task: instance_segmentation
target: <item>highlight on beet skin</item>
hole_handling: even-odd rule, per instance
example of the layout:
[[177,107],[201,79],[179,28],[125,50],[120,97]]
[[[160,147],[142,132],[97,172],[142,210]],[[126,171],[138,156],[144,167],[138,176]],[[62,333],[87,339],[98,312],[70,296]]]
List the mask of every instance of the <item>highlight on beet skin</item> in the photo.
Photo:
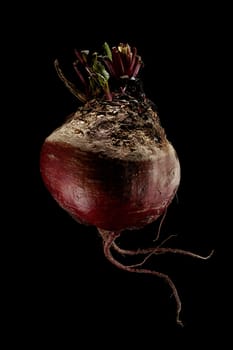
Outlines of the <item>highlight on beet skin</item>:
[[[183,325],[180,319],[181,303],[176,287],[168,275],[145,268],[146,260],[154,254],[175,253],[208,260],[212,253],[206,257],[185,250],[170,248],[159,245],[144,249],[128,250],[120,248],[119,240],[123,231],[140,229],[158,219],[162,222],[166,214],[167,209],[177,193],[181,178],[181,169],[179,159],[161,124],[156,106],[145,94],[140,76],[143,62],[135,47],[131,47],[127,42],[111,48],[105,42],[100,53],[83,50],[74,50],[74,60],[73,65],[74,77],[73,82],[67,79],[57,59],[54,63],[57,74],[65,85],[82,103],[72,115],[46,138],[42,146],[40,158],[41,175],[47,189],[60,206],[81,224],[95,226],[103,240],[103,250],[107,259],[117,267],[130,272],[151,274],[160,277],[170,286],[177,305],[176,320],[178,324]],[[135,265],[125,265],[116,258],[117,254],[144,256],[144,260]],[[156,241],[160,238],[158,230]]]

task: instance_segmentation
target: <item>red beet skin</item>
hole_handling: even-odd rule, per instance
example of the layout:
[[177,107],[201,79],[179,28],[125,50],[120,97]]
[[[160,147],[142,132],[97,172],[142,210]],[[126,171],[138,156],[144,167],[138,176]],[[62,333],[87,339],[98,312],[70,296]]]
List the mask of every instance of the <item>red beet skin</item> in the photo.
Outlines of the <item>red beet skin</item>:
[[[56,141],[56,135],[46,139],[41,152],[41,169],[43,180],[51,194],[61,206],[80,222],[98,227],[107,230],[119,230],[142,227],[158,218],[173,199],[180,181],[180,169],[179,162],[174,149],[168,141],[163,149],[156,149],[157,153],[143,160],[121,159],[104,156],[100,153],[82,150],[78,147],[67,143],[63,135],[64,142]],[[64,130],[61,126],[60,132],[55,131],[57,135]]]

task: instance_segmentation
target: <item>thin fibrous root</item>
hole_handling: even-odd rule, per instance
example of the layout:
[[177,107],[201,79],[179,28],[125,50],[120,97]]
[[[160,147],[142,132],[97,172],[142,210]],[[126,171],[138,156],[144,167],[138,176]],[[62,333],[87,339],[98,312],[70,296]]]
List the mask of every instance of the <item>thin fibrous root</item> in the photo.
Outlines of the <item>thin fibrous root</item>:
[[166,207],[162,217],[160,221],[157,233],[155,239],[153,240],[154,242],[158,241],[160,236],[162,225],[165,219],[167,212],[167,207]]
[[119,232],[112,232],[104,231],[99,229],[99,233],[100,233],[103,239],[103,245],[105,257],[114,265],[119,268],[128,272],[141,273],[149,274],[157,276],[161,278],[170,286],[171,290],[176,302],[176,321],[180,326],[184,326],[181,320],[180,319],[181,305],[181,301],[176,288],[173,282],[168,275],[156,271],[143,268],[136,268],[131,266],[127,266],[121,263],[114,258],[111,252],[111,248],[115,240],[120,234]]
[[143,260],[141,263],[133,265],[131,266],[138,266],[142,265],[153,255],[159,255],[168,253],[188,256],[199,259],[206,260],[210,258],[213,255],[214,251],[213,249],[207,256],[203,256],[189,251],[176,248],[160,247],[162,246],[146,248],[145,249],[129,250],[120,248],[114,241],[111,246],[119,253],[123,255],[128,255],[132,256],[139,255],[147,255]]
[[[192,252],[180,249],[174,248],[162,247],[162,245],[176,235],[171,235],[166,239],[157,247],[152,247],[141,249],[134,250],[122,249],[116,244],[115,240],[120,236],[121,232],[114,232],[98,229],[99,232],[102,237],[104,246],[104,253],[107,259],[113,264],[119,268],[125,270],[129,272],[150,274],[155,275],[161,278],[170,286],[171,290],[176,302],[176,321],[180,326],[184,326],[181,320],[180,321],[181,303],[180,298],[178,294],[177,290],[173,282],[168,275],[153,270],[142,268],[141,267],[152,255],[156,255],[168,253],[174,254],[178,254],[188,256],[199,259],[206,260],[210,258],[213,254],[214,250],[211,251],[209,255],[205,256],[200,255]],[[111,252],[111,247],[118,253],[122,255],[127,255],[131,256],[140,255],[147,255],[141,262],[133,265],[125,265],[120,262],[114,258]]]
[[154,247],[142,249],[132,250],[123,249],[121,248],[114,242],[112,246],[117,252],[123,255],[130,255],[132,256],[137,255],[141,255],[150,254],[150,256],[154,254],[157,255],[168,253],[184,255],[204,260],[207,260],[213,255],[214,251],[213,249],[207,256],[203,256],[192,252],[176,248],[160,247]]

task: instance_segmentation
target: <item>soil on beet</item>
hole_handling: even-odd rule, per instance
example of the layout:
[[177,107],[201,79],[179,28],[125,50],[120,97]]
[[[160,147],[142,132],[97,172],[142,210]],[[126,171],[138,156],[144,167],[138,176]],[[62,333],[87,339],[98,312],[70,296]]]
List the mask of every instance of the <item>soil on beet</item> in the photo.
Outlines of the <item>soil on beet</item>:
[[[115,94],[113,101],[100,100],[95,99],[88,101],[85,105],[78,108],[76,112],[67,119],[63,126],[63,134],[59,135],[62,139],[64,133],[69,134],[69,141],[85,151],[89,150],[96,153],[102,153],[109,156],[121,158],[129,157],[139,160],[138,158],[147,158],[154,154],[155,151],[165,147],[168,143],[165,132],[160,123],[159,117],[153,102],[146,98],[142,99],[138,99],[128,94]],[[58,135],[55,130],[56,138],[56,142]]]

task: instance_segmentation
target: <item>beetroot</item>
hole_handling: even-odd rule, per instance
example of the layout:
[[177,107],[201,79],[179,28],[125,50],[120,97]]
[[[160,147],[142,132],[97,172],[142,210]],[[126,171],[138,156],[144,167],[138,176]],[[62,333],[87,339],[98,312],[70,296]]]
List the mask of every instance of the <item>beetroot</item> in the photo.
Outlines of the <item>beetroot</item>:
[[[120,44],[112,49],[105,43],[103,47],[103,54],[75,50],[76,59],[74,63],[74,68],[79,81],[78,86],[66,79],[56,59],[55,67],[59,76],[68,88],[83,104],[58,128],[47,137],[42,147],[40,161],[41,173],[44,183],[58,204],[80,223],[96,226],[103,239],[105,256],[118,267],[131,272],[148,273],[161,277],[170,285],[177,304],[177,322],[182,324],[179,318],[181,303],[176,288],[168,276],[159,272],[143,268],[142,265],[151,254],[159,254],[168,252],[183,254],[204,259],[208,258],[184,250],[156,247],[136,251],[120,249],[115,241],[124,230],[139,229],[154,221],[165,214],[177,191],[180,181],[180,163],[173,145],[169,142],[163,129],[154,103],[145,96],[138,74],[143,63],[135,48],[131,48],[128,44]],[[114,250],[119,253],[131,255],[142,254],[146,256],[143,262],[133,266],[127,266],[118,261],[114,256]]]

